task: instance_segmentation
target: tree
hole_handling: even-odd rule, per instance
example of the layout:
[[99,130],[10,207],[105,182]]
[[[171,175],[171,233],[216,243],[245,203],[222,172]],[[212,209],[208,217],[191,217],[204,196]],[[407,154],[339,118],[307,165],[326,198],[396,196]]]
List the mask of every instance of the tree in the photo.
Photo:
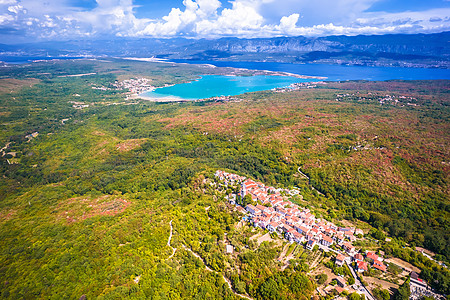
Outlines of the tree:
[[247,194],[247,196],[246,194],[242,200],[242,206],[244,206],[244,207],[248,205],[249,204],[253,203],[253,202],[252,198],[250,194]]
[[322,285],[323,284],[327,281],[328,277],[327,274],[323,273],[324,274],[320,274],[316,275],[316,280],[318,285]]
[[280,296],[278,292],[278,285],[276,281],[272,278],[270,276],[265,282],[261,284],[258,290],[259,297],[260,299],[269,300],[273,299],[274,300],[276,299],[280,299]]
[[348,295],[348,300],[361,300],[361,298],[359,294],[355,292]]
[[388,300],[390,299],[390,295],[388,290],[379,288],[375,288],[374,290],[373,288],[373,293],[374,297],[378,300]]
[[408,278],[398,289],[396,293],[394,295],[394,300],[408,300],[410,296],[410,278]]

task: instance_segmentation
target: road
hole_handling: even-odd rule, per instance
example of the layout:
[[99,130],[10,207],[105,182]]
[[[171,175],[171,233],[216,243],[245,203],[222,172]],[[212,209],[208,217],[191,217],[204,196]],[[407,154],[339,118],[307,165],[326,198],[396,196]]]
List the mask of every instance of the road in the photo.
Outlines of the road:
[[[310,183],[310,178],[300,170],[300,167],[298,167],[297,171],[303,176],[308,179],[309,183]],[[310,184],[311,188],[313,188],[311,189],[317,191],[320,195],[325,196],[325,195],[315,188]]]
[[346,259],[345,262],[349,268],[355,280],[355,285],[360,286],[360,291],[363,292],[367,300],[376,300],[370,293],[364,285],[362,284],[353,268],[348,262]]
[[171,239],[173,235],[173,230],[172,221],[174,220],[171,220],[169,224],[170,224],[170,234],[168,239],[167,246],[170,246],[168,247],[172,248],[173,252],[172,253],[168,258],[169,259],[173,257],[177,249],[171,246],[170,241],[171,243]]
[[309,180],[310,178],[300,170],[300,167],[298,167],[298,172],[303,176]]

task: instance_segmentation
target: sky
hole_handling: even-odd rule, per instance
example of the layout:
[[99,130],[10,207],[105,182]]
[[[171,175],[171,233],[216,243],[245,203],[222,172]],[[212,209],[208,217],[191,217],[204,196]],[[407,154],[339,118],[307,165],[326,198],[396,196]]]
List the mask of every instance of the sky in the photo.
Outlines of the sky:
[[313,36],[408,33],[432,33],[450,31],[450,0],[0,0],[0,43],[12,44],[25,42],[79,39],[99,39],[121,37],[152,38],[170,38],[174,37],[205,38],[235,37],[246,38],[284,36]]

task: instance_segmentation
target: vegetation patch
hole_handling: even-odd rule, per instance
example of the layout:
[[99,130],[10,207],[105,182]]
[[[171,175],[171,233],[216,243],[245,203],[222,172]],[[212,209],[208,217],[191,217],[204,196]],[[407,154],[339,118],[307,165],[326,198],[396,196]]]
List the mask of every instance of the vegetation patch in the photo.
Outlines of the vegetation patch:
[[113,216],[118,214],[124,212],[131,203],[124,199],[113,196],[106,195],[98,198],[84,197],[71,198],[60,202],[55,212],[58,219],[65,219],[69,223],[80,221],[98,216]]
[[147,139],[130,139],[132,140],[128,140],[121,142],[116,145],[116,149],[120,152],[125,152],[136,149],[137,148],[141,146]]

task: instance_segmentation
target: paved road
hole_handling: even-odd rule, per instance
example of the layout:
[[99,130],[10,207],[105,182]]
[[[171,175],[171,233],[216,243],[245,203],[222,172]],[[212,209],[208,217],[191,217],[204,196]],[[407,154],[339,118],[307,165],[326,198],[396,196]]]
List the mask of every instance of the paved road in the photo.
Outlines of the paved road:
[[361,293],[362,291],[366,297],[366,299],[371,300],[376,300],[370,293],[364,285],[362,284],[353,268],[348,262],[347,259],[345,262],[349,268],[355,280],[355,284],[361,287],[360,289]]

